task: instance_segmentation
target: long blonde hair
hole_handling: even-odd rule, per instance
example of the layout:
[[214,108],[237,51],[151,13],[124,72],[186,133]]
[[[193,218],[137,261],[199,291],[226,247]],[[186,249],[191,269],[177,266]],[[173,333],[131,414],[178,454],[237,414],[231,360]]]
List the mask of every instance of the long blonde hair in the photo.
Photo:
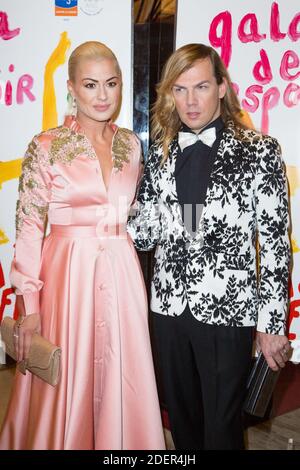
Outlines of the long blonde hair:
[[105,44],[95,41],[89,41],[84,43],[83,43],[73,50],[70,56],[68,63],[68,68],[69,80],[74,83],[75,81],[76,68],[81,60],[100,60],[105,58],[110,59],[114,61],[116,66],[116,70],[121,78],[121,70],[117,59],[114,53]]
[[152,127],[151,138],[163,146],[163,163],[168,155],[169,145],[181,127],[181,122],[175,106],[174,99],[172,93],[172,88],[178,77],[184,72],[191,68],[197,60],[210,59],[213,66],[214,75],[219,86],[225,80],[227,83],[227,90],[225,96],[221,100],[221,116],[226,126],[232,120],[235,126],[246,129],[247,128],[242,120],[242,111],[236,94],[233,88],[229,74],[218,53],[211,47],[201,44],[194,43],[183,46],[177,50],[170,56],[163,69],[161,80],[157,86],[157,99],[152,109],[153,113],[152,118]]

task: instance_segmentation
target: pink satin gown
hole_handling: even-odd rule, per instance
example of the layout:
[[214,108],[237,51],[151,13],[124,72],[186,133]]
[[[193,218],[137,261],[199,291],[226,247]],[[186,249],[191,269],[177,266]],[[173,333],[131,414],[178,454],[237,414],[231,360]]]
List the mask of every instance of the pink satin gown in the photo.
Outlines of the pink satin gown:
[[[115,126],[112,147],[113,168],[108,188],[105,187],[98,158],[91,144],[75,120],[68,118],[63,126],[42,133],[34,138],[30,144],[24,160],[17,211],[17,240],[10,278],[18,294],[23,294],[26,313],[41,312],[42,334],[53,343],[62,347],[60,383],[54,388],[28,372],[26,376],[17,371],[10,402],[0,437],[0,449],[165,449],[149,336],[146,294],[139,262],[131,240],[125,231],[129,209],[134,199],[140,171],[140,144],[132,132]],[[44,238],[44,227],[47,216],[51,233]]]

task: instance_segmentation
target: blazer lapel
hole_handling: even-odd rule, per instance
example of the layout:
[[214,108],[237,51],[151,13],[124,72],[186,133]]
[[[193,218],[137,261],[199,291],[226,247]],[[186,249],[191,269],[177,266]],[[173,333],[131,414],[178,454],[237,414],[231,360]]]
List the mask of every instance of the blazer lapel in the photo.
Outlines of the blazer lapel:
[[[219,176],[226,174],[226,168],[230,162],[233,158],[232,147],[232,140],[234,133],[231,127],[229,127],[224,129],[222,137],[217,150],[206,193],[205,201],[199,223],[198,229],[194,238],[194,242],[198,245],[202,246],[204,241],[204,220],[206,216],[210,203],[213,197],[217,190]],[[236,139],[233,140],[237,143]]]
[[[170,146],[169,156],[166,163],[167,167],[166,172],[169,176],[168,182],[169,194],[166,201],[170,203],[170,209],[173,215],[180,224],[184,232],[185,236],[188,240],[201,246],[203,245],[204,237],[204,222],[210,203],[218,189],[218,182],[221,177],[223,179],[225,173],[232,171],[235,165],[235,154],[240,144],[238,140],[234,138],[234,132],[231,126],[224,129],[222,137],[218,147],[208,185],[204,204],[197,231],[194,237],[189,233],[184,224],[182,217],[181,207],[179,203],[176,186],[175,171],[177,157],[180,150],[179,148],[177,139],[174,139]],[[212,152],[216,149],[212,148]]]
[[181,226],[185,236],[185,238],[191,240],[192,238],[185,226],[183,221],[181,207],[178,198],[177,190],[176,185],[175,171],[176,167],[176,160],[180,151],[177,139],[175,138],[170,145],[169,156],[166,163],[167,167],[167,173],[169,176],[169,192],[170,190],[169,197],[170,209],[174,217]]

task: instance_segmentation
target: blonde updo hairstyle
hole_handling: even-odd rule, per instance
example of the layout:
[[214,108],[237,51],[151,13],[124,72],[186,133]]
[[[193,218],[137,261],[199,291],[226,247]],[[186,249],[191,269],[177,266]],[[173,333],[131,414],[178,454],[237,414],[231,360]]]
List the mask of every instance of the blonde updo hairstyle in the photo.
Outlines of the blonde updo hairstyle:
[[68,68],[69,80],[75,84],[76,69],[79,63],[83,60],[95,60],[110,59],[115,62],[117,74],[122,78],[121,70],[117,59],[114,53],[105,44],[95,41],[90,41],[83,43],[73,50],[70,56],[68,63]]

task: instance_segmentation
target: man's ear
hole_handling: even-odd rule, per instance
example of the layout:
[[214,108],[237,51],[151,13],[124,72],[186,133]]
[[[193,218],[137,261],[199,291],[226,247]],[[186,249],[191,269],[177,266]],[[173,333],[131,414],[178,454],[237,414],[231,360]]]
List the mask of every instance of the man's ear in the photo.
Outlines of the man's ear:
[[219,85],[219,98],[221,99],[225,96],[227,89],[228,85],[226,80],[227,79],[223,78],[223,82]]

